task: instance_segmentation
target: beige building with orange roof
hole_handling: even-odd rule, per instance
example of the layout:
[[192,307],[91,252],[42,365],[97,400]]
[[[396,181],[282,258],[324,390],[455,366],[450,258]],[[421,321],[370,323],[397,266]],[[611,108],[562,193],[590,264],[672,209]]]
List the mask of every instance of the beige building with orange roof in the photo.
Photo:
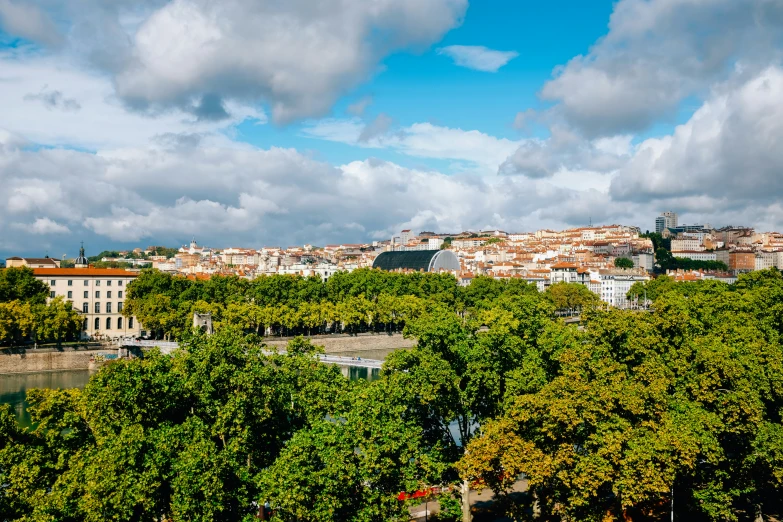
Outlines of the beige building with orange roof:
[[49,300],[59,296],[72,303],[73,307],[83,316],[82,333],[83,338],[103,336],[110,338],[127,337],[136,337],[141,335],[141,326],[134,317],[126,318],[122,315],[128,284],[137,278],[138,272],[121,269],[102,269],[89,267],[82,247],[74,268],[33,268],[34,276],[48,285],[50,289]]

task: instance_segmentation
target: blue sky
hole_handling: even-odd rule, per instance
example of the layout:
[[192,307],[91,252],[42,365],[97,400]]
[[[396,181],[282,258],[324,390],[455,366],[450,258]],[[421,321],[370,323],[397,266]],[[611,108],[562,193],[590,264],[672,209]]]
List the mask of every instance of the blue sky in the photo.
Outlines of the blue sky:
[[[438,54],[435,47],[418,51],[397,53],[386,58],[370,80],[349,92],[333,107],[332,117],[344,117],[350,104],[367,96],[373,100],[366,110],[366,117],[371,118],[383,113],[392,115],[398,125],[404,126],[423,121],[454,128],[475,129],[500,137],[517,140],[524,134],[513,126],[514,116],[519,111],[547,106],[537,96],[542,85],[551,77],[553,68],[580,54],[585,54],[596,40],[606,33],[613,2],[609,0],[589,2],[574,0],[558,0],[550,2],[520,2],[490,0],[470,5],[463,24],[446,34],[437,47],[452,45],[480,45],[493,49],[515,51],[520,54],[495,74],[455,66],[451,58]],[[263,125],[247,122],[239,126],[239,139],[257,146],[284,146],[316,151],[324,160],[341,163],[356,159],[353,147],[303,137],[301,122],[283,126]],[[423,163],[389,151],[376,151],[377,157],[416,166]],[[546,128],[530,128],[525,134],[547,135]],[[434,168],[443,166],[436,161],[427,161]]]
[[766,230],[783,228],[781,153],[775,145],[783,135],[782,6],[763,0],[654,0],[511,2],[496,0],[338,0],[279,2],[248,0],[81,0],[0,0],[0,255],[73,254],[82,239],[91,252],[138,245],[183,243],[193,236],[214,247],[371,241],[386,238],[404,228],[450,231],[496,227],[511,231],[578,226],[590,223],[620,223],[649,228],[660,211],[676,210],[685,222],[742,223]]

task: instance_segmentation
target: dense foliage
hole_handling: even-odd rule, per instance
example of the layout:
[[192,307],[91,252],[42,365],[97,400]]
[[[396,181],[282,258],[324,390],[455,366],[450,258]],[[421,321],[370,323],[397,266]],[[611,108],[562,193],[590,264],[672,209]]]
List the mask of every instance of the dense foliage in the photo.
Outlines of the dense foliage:
[[33,341],[39,343],[77,340],[82,324],[81,317],[71,304],[60,297],[53,299],[48,305],[46,302],[49,290],[47,285],[34,277],[33,270],[28,267],[0,269],[0,346],[15,345]]
[[675,508],[682,520],[752,520],[770,510],[779,511],[783,487],[783,345],[783,279],[776,270],[743,275],[735,286],[712,282],[678,284],[668,280],[658,281],[649,293],[655,295],[654,313],[596,309],[585,318],[584,331],[569,328],[543,343],[537,377],[505,401],[503,413],[484,425],[460,465],[464,476],[503,493],[519,473],[525,473],[544,520],[664,520],[674,494]]
[[[783,482],[783,277],[774,270],[743,275],[734,286],[716,282],[678,283],[663,277],[645,284],[654,304],[652,312],[608,309],[565,284],[542,295],[524,284],[479,278],[466,288],[423,274],[407,276],[366,271],[342,276],[332,285],[300,278],[267,278],[257,284],[232,277],[200,282],[147,273],[136,288],[155,288],[158,301],[177,298],[170,284],[206,305],[233,306],[253,295],[264,305],[298,309],[317,303],[377,302],[388,297],[420,299],[424,307],[406,320],[404,330],[418,345],[389,355],[377,380],[350,382],[335,368],[318,363],[314,347],[300,337],[289,343],[286,355],[266,351],[259,336],[224,319],[212,337],[183,329],[178,335],[183,349],[171,356],[149,353],[142,359],[111,362],[94,376],[84,391],[36,391],[29,394],[35,429],[18,429],[9,410],[0,415],[0,511],[7,520],[251,520],[266,500],[273,506],[273,520],[325,522],[407,520],[407,506],[397,495],[434,485],[452,486],[436,499],[449,508],[441,520],[469,519],[463,495],[469,487],[490,487],[499,495],[495,507],[514,520],[585,521],[668,519],[673,494],[676,520],[703,521],[748,520],[780,512]],[[571,326],[554,316],[558,306],[581,306],[582,327]],[[528,478],[529,491],[522,495],[509,492],[522,473]],[[189,303],[181,297],[174,311]]]
[[453,275],[426,273],[401,274],[368,269],[337,273],[324,282],[317,276],[272,275],[249,280],[235,276],[215,276],[205,279],[169,275],[155,270],[146,270],[128,286],[124,314],[135,317],[154,336],[175,339],[189,330],[194,312],[211,312],[214,324],[235,326],[249,333],[280,335],[373,331],[380,332],[401,331],[404,326],[433,306],[442,306],[462,313],[484,307],[502,294],[537,293],[536,287],[520,280],[497,280],[487,277],[476,278],[469,287],[459,287]]

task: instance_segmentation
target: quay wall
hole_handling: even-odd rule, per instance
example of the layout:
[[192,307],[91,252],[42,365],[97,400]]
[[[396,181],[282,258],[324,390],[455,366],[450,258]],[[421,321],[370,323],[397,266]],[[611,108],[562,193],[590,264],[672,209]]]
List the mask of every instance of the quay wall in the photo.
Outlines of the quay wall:
[[106,353],[110,349],[100,350],[79,350],[57,351],[43,351],[27,350],[22,353],[0,353],[0,374],[31,373],[37,372],[71,370],[82,370],[91,369],[90,358],[99,353]]
[[[29,373],[51,371],[92,369],[95,365],[90,365],[90,358],[100,353],[116,352],[117,347],[108,345],[103,347],[91,346],[77,349],[65,348],[61,350],[49,349],[30,349],[0,350],[0,374]],[[332,355],[382,360],[393,351],[412,347],[416,341],[412,339],[405,339],[400,333],[389,334],[328,335],[311,337],[312,343],[324,347],[325,352]],[[285,349],[290,338],[278,338],[266,337],[263,342],[271,348]]]
[[[382,360],[391,352],[398,349],[412,348],[416,343],[415,339],[406,339],[399,333],[392,334],[371,334],[314,336],[310,338],[313,344],[323,346],[326,354],[348,356],[360,356],[364,358]],[[268,336],[264,341],[269,347],[284,349],[289,339],[275,339]]]

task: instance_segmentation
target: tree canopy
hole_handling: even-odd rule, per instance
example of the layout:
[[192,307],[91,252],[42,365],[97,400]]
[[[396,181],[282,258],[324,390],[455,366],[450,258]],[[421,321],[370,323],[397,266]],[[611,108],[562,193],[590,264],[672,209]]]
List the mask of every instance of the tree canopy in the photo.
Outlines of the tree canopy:
[[[404,319],[403,330],[417,345],[389,354],[377,380],[351,382],[335,367],[318,362],[318,348],[299,336],[288,344],[285,354],[268,350],[256,332],[263,319],[246,316],[247,294],[274,303],[269,296],[254,294],[251,282],[229,278],[194,285],[186,279],[145,275],[136,291],[153,288],[157,299],[140,298],[140,303],[165,310],[185,305],[177,290],[193,297],[197,307],[225,306],[214,336],[184,328],[178,335],[181,349],[167,357],[154,350],[137,359],[110,362],[92,377],[85,390],[37,390],[27,394],[35,428],[20,429],[8,408],[0,412],[0,511],[7,520],[174,520],[253,520],[261,503],[270,502],[273,521],[368,522],[410,519],[403,494],[442,486],[435,499],[447,508],[440,520],[471,520],[468,489],[489,487],[497,494],[495,504],[509,519],[550,521],[663,520],[674,501],[676,519],[701,522],[751,520],[783,511],[783,277],[776,269],[742,275],[733,286],[713,281],[680,283],[664,276],[642,285],[653,305],[650,311],[616,310],[584,301],[573,285],[557,285],[543,295],[522,284],[477,278],[476,288],[444,290],[439,298],[394,292],[375,284],[371,273],[320,286],[304,281],[263,281],[265,292],[286,284],[279,306],[318,316],[325,303],[341,309],[340,317],[389,321],[374,305],[388,300],[394,313],[401,313],[404,299],[422,305]],[[554,315],[558,307],[582,306],[580,326],[568,325]],[[405,293],[425,284],[422,277],[398,283]],[[529,488],[525,494],[511,493],[523,475]]]
[[45,283],[35,278],[33,270],[27,267],[0,269],[0,345],[14,345],[29,342],[60,342],[77,339],[82,325],[82,318],[69,302],[60,297],[54,299],[47,305],[47,299],[49,288]]

